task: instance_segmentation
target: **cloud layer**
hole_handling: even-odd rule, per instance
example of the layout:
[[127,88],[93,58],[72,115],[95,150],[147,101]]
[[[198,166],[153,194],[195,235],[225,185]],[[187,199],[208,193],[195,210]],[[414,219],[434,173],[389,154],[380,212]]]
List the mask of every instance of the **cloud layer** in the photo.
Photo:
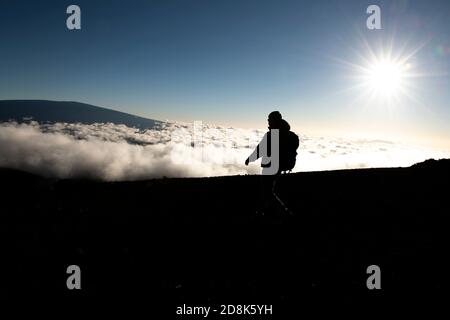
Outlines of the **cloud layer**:
[[[25,170],[43,175],[62,178],[75,177],[89,177],[107,180],[131,180],[164,177],[190,177],[244,174],[255,174],[261,172],[258,163],[246,167],[243,162],[265,132],[259,130],[249,130],[210,126],[198,123],[193,124],[165,123],[154,129],[143,131],[121,125],[109,124],[94,124],[90,125],[61,123],[51,124],[40,124],[35,122],[23,123],[8,122],[0,124],[0,166]],[[301,136],[301,143],[295,171],[329,170],[334,169],[405,166],[431,158],[449,157],[449,153],[395,144],[387,141],[348,140]]]

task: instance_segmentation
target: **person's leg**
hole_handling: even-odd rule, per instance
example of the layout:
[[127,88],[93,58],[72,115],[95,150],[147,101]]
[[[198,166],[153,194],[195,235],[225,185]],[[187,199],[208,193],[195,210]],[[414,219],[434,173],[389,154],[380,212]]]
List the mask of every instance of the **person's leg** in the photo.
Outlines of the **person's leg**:
[[279,183],[281,176],[281,174],[275,177],[275,179],[273,179],[272,192],[273,197],[277,204],[279,208],[284,213],[286,213],[290,215],[294,215],[293,214],[280,197],[278,193],[279,188],[278,187],[277,183]]
[[276,176],[270,175],[264,175],[264,174],[260,176],[260,180],[259,205],[259,210],[257,211],[261,212],[261,214],[265,215],[270,211],[272,210],[272,204],[274,199],[273,196],[272,190],[274,178]]

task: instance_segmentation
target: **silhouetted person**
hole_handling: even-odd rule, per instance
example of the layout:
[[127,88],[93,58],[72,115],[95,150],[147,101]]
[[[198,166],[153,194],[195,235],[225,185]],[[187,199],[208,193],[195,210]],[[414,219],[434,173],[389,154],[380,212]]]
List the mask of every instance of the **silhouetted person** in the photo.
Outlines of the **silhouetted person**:
[[264,135],[261,141],[249,157],[245,161],[246,165],[261,158],[262,175],[261,180],[261,196],[260,203],[265,211],[272,200],[276,197],[279,202],[284,205],[274,192],[275,182],[281,173],[291,171],[295,165],[297,152],[296,151],[299,145],[299,140],[297,135],[290,131],[290,125],[282,117],[280,111],[272,111],[268,117],[268,127],[269,131]]

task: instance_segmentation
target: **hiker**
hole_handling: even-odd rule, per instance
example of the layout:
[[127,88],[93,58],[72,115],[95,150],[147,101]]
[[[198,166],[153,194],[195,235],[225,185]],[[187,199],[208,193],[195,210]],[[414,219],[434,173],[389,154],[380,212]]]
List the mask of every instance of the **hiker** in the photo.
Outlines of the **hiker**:
[[261,158],[262,175],[278,175],[282,172],[291,171],[295,165],[297,152],[296,151],[299,145],[299,140],[297,135],[290,131],[290,126],[286,120],[282,119],[282,114],[278,111],[272,111],[268,117],[269,131],[264,135],[261,141],[249,157],[245,161],[246,165]]
[[260,204],[262,204],[263,211],[266,211],[274,197],[283,207],[284,205],[275,192],[275,185],[276,181],[282,172],[290,172],[295,166],[297,152],[296,151],[299,145],[299,140],[297,135],[290,130],[290,126],[287,121],[283,119],[280,111],[272,111],[268,117],[268,127],[269,131],[266,133],[261,141],[252,153],[245,161],[245,166],[261,157],[261,164],[262,170],[260,196]]

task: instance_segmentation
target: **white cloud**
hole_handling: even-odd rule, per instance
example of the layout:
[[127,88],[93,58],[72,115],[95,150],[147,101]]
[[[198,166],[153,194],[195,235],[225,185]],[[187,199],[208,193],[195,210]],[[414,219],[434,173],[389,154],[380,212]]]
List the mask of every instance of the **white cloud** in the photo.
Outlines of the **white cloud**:
[[428,148],[414,146],[380,140],[347,140],[321,137],[317,138],[302,137],[303,147],[297,159],[296,171],[309,171],[362,168],[387,167],[405,167],[432,158],[438,159],[450,157],[450,152]]
[[[259,164],[244,166],[245,160],[264,133],[259,130],[232,129],[205,125],[201,129],[190,124],[174,123],[164,123],[157,128],[142,131],[122,125],[108,124],[94,124],[90,125],[61,123],[51,124],[40,124],[33,122],[22,124],[10,122],[0,124],[0,166],[20,169],[48,176],[61,177],[92,177],[107,180],[132,180],[166,176],[171,177],[213,176],[241,174],[255,174],[260,172]],[[301,143],[295,171],[329,170],[350,168],[406,166],[432,157],[437,158],[449,157],[449,153],[406,146],[383,141],[346,141],[338,139],[320,138],[312,138],[301,136]]]
[[[105,124],[95,124],[91,125],[58,123],[54,124],[39,124],[35,122],[20,124],[10,122],[0,124],[0,166],[20,169],[48,176],[65,177],[93,177],[108,180],[129,180],[168,176],[172,177],[228,175],[239,174],[255,174],[260,170],[255,166],[246,167],[243,163],[251,149],[242,147],[226,151],[224,142],[213,137],[203,140],[203,149],[192,147],[190,141],[172,141],[171,136],[176,130],[185,129],[185,133],[189,133],[190,126],[183,124],[165,124],[158,128],[143,132],[123,125]],[[221,154],[232,158],[227,161],[221,160]]]

